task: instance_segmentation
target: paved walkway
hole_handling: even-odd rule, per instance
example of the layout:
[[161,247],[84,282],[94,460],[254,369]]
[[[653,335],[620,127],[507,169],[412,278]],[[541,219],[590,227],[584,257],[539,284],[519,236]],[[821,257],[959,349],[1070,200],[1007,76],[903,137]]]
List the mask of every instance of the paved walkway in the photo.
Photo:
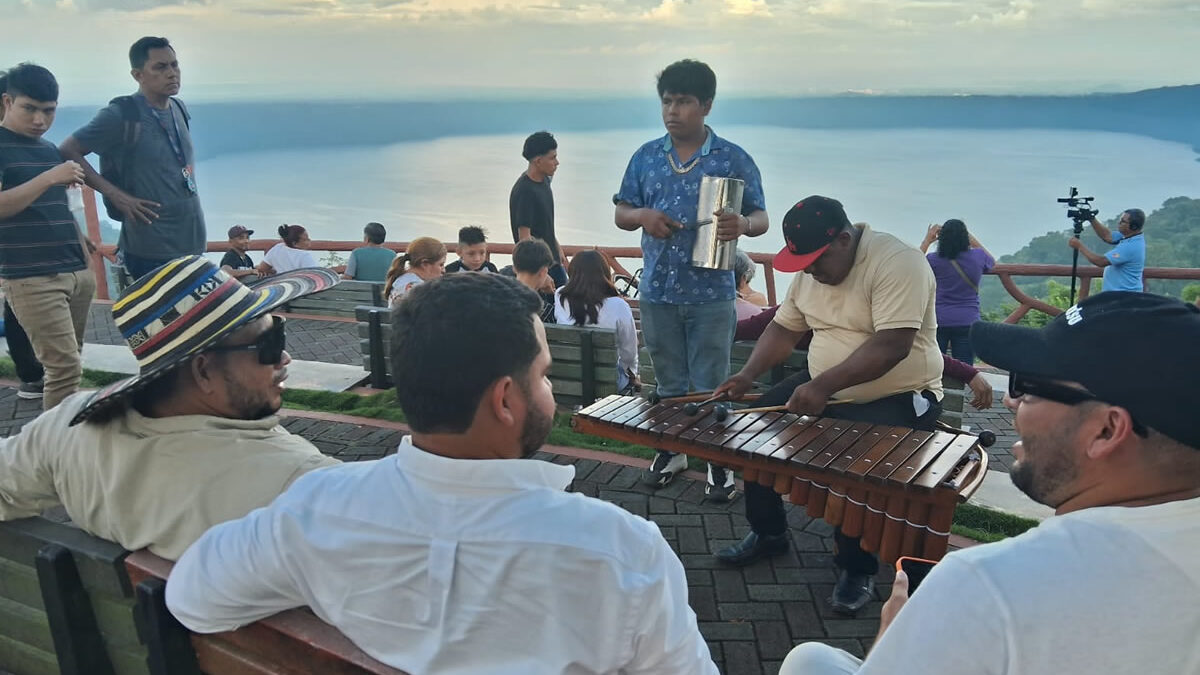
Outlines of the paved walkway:
[[[559,449],[538,454],[541,459],[576,466],[577,475],[571,489],[615,504],[657,523],[685,566],[689,587],[689,599],[721,672],[733,675],[777,672],[779,664],[793,644],[816,639],[863,655],[876,633],[881,600],[886,597],[892,575],[885,571],[879,581],[878,597],[855,619],[834,615],[825,603],[834,582],[831,527],[788,505],[793,550],[786,555],[741,569],[723,568],[710,553],[736,541],[747,531],[741,499],[731,504],[714,504],[703,500],[703,483],[685,477],[656,492],[639,483],[642,463],[610,455],[615,461],[597,461],[598,453]],[[322,452],[346,461],[377,459],[393,452],[403,433],[401,425],[358,418],[320,419],[309,413],[284,411],[283,426],[313,442]],[[12,387],[0,387],[0,435],[9,436],[40,412],[40,402],[19,400]]]
[[[568,448],[559,453],[543,452],[540,458],[577,467],[573,490],[609,501],[657,523],[683,563],[689,580],[689,597],[714,656],[723,673],[776,673],[780,661],[794,644],[816,639],[861,655],[868,648],[877,628],[881,598],[886,598],[891,576],[886,570],[881,576],[876,599],[857,618],[849,619],[833,614],[825,603],[834,582],[831,527],[788,505],[793,550],[786,555],[741,569],[722,568],[710,553],[739,540],[747,530],[741,501],[722,505],[703,501],[703,482],[684,477],[658,492],[639,484],[640,465],[615,456],[609,461],[578,457]],[[368,420],[334,421],[296,412],[284,418],[284,427],[311,440],[322,452],[346,461],[377,459],[393,451],[403,433],[396,425]],[[289,323],[289,350],[296,359],[361,365],[356,324],[293,318]],[[984,411],[968,410],[963,421],[974,433],[986,429],[996,433],[997,442],[990,450],[994,469],[1006,473],[1013,460],[1009,450],[1016,439],[1010,412],[1001,405],[998,391],[995,407]],[[11,435],[40,411],[40,402],[18,400],[12,387],[0,387],[0,435]],[[109,304],[95,304],[85,340],[114,346],[124,344],[112,320]]]

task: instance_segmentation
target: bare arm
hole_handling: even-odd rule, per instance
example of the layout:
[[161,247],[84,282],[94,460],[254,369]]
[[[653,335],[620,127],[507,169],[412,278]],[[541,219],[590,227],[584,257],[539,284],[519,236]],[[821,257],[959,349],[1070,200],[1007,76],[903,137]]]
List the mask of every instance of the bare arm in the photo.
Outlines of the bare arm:
[[1093,229],[1100,238],[1107,243],[1112,244],[1113,242],[1111,231],[1108,227],[1101,223],[1094,215],[1091,219],[1090,223]]
[[1099,267],[1105,267],[1111,264],[1110,259],[1091,251],[1078,239],[1073,238],[1069,240],[1069,245],[1073,248],[1077,249],[1083,256],[1093,264]]
[[969,233],[969,245],[973,248],[980,249],[991,258],[995,261],[995,257],[976,239],[974,235]]
[[59,147],[59,151],[62,156],[79,164],[83,171],[85,183],[112,201],[126,216],[125,222],[140,222],[148,224],[159,216],[152,210],[161,204],[147,200],[140,199],[124,191],[106,179],[90,165],[85,156],[92,152],[73,136],[69,136]]
[[929,247],[937,238],[940,232],[941,225],[934,223],[929,226],[925,236],[920,245],[920,251],[923,253],[927,253]]
[[636,208],[627,203],[622,202],[617,204],[615,211],[615,222],[618,227],[627,231],[633,231],[643,227],[649,235],[658,238],[668,238],[683,227],[663,212],[646,208]]
[[44,172],[22,184],[6,190],[0,184],[0,219],[9,218],[21,212],[30,206],[47,190],[57,185],[69,185],[79,183],[83,178],[79,165],[74,162],[68,161]]
[[110,195],[121,190],[100,175],[88,161],[85,156],[92,152],[82,145],[74,136],[69,136],[58,148],[63,158],[77,162],[83,170],[85,183],[101,194]]
[[524,241],[532,238],[531,228],[522,226],[517,227],[518,237],[518,241]]

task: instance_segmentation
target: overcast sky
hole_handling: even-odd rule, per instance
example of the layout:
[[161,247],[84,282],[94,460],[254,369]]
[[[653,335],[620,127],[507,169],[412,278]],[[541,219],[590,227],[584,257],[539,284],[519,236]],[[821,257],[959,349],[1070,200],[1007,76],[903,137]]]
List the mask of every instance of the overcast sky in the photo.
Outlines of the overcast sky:
[[321,99],[653,95],[653,75],[672,60],[691,56],[708,62],[718,73],[718,96],[824,94],[854,90],[887,93],[1070,93],[1129,90],[1200,81],[1200,0],[399,0],[0,0],[2,66],[30,59],[48,67],[60,78],[63,105],[98,102],[133,89],[126,55],[129,44],[142,35],[165,35],[176,45],[184,75],[182,95],[186,100],[305,98]]

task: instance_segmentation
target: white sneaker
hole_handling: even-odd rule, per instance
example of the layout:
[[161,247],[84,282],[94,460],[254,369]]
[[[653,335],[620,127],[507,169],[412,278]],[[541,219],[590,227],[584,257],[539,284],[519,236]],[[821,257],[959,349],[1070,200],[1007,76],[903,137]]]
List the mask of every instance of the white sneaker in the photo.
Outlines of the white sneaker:
[[35,382],[23,382],[19,385],[17,393],[18,398],[28,400],[43,399],[44,380],[40,380]]
[[652,486],[661,488],[670,483],[676,475],[687,469],[688,463],[687,456],[660,450],[652,462],[647,473],[644,477],[644,482]]
[[707,482],[705,488],[706,497],[719,502],[733,501],[738,495],[734,481],[734,472],[726,468],[709,463],[707,469]]

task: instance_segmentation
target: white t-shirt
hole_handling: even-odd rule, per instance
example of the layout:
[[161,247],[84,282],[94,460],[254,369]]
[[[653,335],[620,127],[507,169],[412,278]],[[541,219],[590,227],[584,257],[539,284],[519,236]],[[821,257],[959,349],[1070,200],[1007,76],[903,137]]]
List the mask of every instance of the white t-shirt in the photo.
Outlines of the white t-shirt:
[[868,656],[858,674],[920,675],[1195,675],[1200,672],[1200,502],[1200,498],[1146,507],[1100,507],[1054,517],[1019,537],[951,553],[933,569]]
[[[630,379],[626,373],[628,369],[637,374],[639,368],[638,355],[638,340],[632,310],[628,302],[619,297],[610,297],[605,299],[598,311],[598,322],[594,326],[615,329],[618,356],[617,365],[618,389],[625,389]],[[562,288],[555,291],[554,306],[556,323],[562,325],[576,325],[570,313],[570,303],[562,300],[561,294]]]
[[288,247],[285,243],[280,242],[267,251],[263,260],[270,265],[277,274],[303,268],[320,267],[316,258],[310,251]]
[[406,293],[416,286],[421,284],[424,280],[414,272],[409,271],[403,274],[396,279],[389,294],[389,306],[393,308]]

